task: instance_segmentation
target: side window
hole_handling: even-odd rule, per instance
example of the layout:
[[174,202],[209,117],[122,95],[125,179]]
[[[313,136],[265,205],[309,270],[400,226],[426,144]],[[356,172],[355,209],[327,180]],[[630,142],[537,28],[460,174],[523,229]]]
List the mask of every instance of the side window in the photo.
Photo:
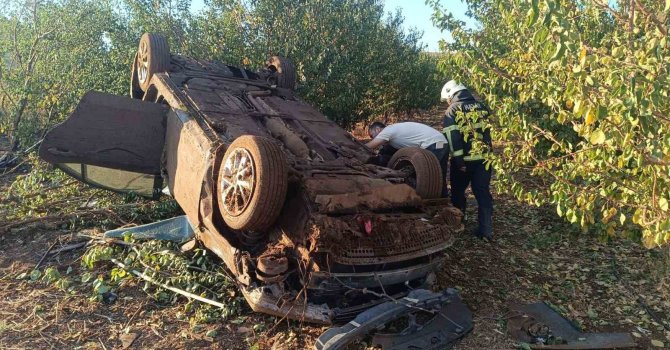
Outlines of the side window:
[[162,186],[162,180],[161,176],[133,172],[102,167],[84,164],[70,163],[60,163],[56,165],[70,175],[80,180],[93,186],[118,192],[125,193],[133,192],[141,196],[152,198],[157,198],[160,194]]

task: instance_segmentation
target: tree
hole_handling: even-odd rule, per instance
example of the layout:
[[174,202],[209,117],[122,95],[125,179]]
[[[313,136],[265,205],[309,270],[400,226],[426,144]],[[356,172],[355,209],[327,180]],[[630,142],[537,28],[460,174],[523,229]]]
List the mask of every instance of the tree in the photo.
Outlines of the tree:
[[[614,235],[618,226],[625,232],[641,232],[644,244],[649,247],[670,242],[670,116],[669,84],[670,52],[667,36],[670,2],[637,0],[610,2],[599,0],[584,1],[568,0],[468,0],[469,15],[480,24],[477,29],[469,29],[433,0],[435,24],[452,32],[454,43],[443,43],[444,57],[441,63],[442,70],[463,81],[482,94],[495,111],[495,117],[491,120],[494,139],[502,145],[500,154],[490,156],[489,162],[499,171],[498,187],[534,204],[553,203],[559,215],[585,228],[591,227]],[[519,174],[530,175],[533,182],[541,182],[543,186],[524,186]]]
[[191,25],[193,39],[187,51],[199,57],[255,67],[261,66],[269,55],[279,54],[291,58],[298,68],[300,95],[317,106],[330,118],[345,126],[377,114],[430,106],[437,102],[440,80],[433,61],[421,55],[420,34],[415,32],[405,34],[402,27],[403,19],[399,13],[385,16],[382,3],[377,0],[354,1],[350,0],[259,0],[248,3],[238,0],[215,0]]
[[124,94],[127,90],[129,73],[126,73],[130,63],[130,45],[135,46],[136,39],[127,36],[121,19],[113,9],[111,2],[93,2],[77,0],[67,0],[59,2],[37,2],[27,3],[19,1],[10,2],[9,6],[0,10],[0,57],[4,58],[0,63],[0,129],[11,138],[13,151],[41,138],[48,128],[68,115],[85,92],[93,89]]
[[15,149],[33,144],[56,122],[63,120],[75,107],[80,97],[89,89],[127,95],[130,69],[140,35],[145,31],[161,33],[169,39],[171,52],[253,68],[260,68],[270,55],[279,54],[289,57],[296,63],[300,79],[298,93],[344,126],[380,113],[426,107],[437,101],[440,80],[433,61],[421,54],[420,35],[414,31],[406,35],[402,27],[403,19],[398,13],[386,16],[379,0],[212,0],[199,14],[189,12],[190,0],[149,1],[145,0],[54,0],[28,1],[10,0],[8,5],[0,10],[0,130],[12,138]]

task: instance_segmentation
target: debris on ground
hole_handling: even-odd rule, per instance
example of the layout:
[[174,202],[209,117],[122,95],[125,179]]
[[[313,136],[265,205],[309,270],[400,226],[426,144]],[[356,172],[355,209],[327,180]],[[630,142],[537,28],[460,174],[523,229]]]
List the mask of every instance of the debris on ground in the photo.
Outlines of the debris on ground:
[[513,338],[519,342],[527,344],[534,349],[604,349],[627,348],[638,346],[629,333],[583,333],[576,326],[545,303],[541,302],[532,304],[518,305],[513,305],[510,312],[517,314],[508,320],[507,325],[508,331]]
[[[472,329],[472,314],[462,301],[455,289],[448,289],[440,293],[436,293],[423,289],[417,289],[409,293],[407,297],[380,304],[361,313],[351,321],[343,326],[330,328],[316,340],[314,348],[318,350],[336,350],[343,349],[351,343],[368,335],[373,335],[372,344],[386,350],[415,349],[447,349]],[[405,322],[395,333],[391,328],[394,323],[399,321]]]

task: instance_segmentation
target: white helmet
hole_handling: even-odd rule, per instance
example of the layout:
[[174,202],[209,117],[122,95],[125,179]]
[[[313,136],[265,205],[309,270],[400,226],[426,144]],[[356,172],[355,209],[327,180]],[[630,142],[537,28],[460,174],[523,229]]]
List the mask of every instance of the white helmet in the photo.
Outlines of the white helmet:
[[467,89],[465,86],[458,83],[454,80],[449,80],[443,87],[441,91],[441,100],[443,101],[447,101],[453,98],[454,94],[459,91],[465,90]]

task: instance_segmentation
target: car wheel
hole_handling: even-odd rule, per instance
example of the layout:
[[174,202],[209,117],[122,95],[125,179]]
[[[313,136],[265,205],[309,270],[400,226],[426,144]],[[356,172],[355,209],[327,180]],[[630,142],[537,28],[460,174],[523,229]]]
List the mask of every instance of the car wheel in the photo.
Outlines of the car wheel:
[[442,176],[439,161],[435,155],[429,151],[416,147],[411,147],[398,150],[391,158],[388,164],[390,168],[397,170],[407,170],[409,175],[410,184],[414,187],[418,195],[425,199],[440,198],[442,190]]
[[231,228],[235,230],[261,231],[269,228],[276,220],[284,203],[287,191],[288,175],[287,161],[281,148],[272,140],[258,136],[243,135],[234,140],[225,153],[219,169],[217,197],[219,209],[225,223]]
[[276,85],[279,87],[294,90],[296,89],[297,76],[295,67],[293,63],[290,59],[284,57],[278,56],[273,56],[268,59],[266,63],[267,69],[271,71],[276,72]]
[[[160,73],[168,71],[170,66],[170,55],[168,43],[165,37],[161,35],[149,33],[145,33],[140,40],[134,70],[137,77],[138,85],[142,91],[146,91],[149,87],[152,76],[156,73]],[[132,88],[132,80],[131,82],[131,90]]]
[[134,99],[142,99],[144,92],[140,86],[137,71],[138,61],[138,54],[136,53],[134,57],[131,69],[131,76],[130,93],[130,97]]

